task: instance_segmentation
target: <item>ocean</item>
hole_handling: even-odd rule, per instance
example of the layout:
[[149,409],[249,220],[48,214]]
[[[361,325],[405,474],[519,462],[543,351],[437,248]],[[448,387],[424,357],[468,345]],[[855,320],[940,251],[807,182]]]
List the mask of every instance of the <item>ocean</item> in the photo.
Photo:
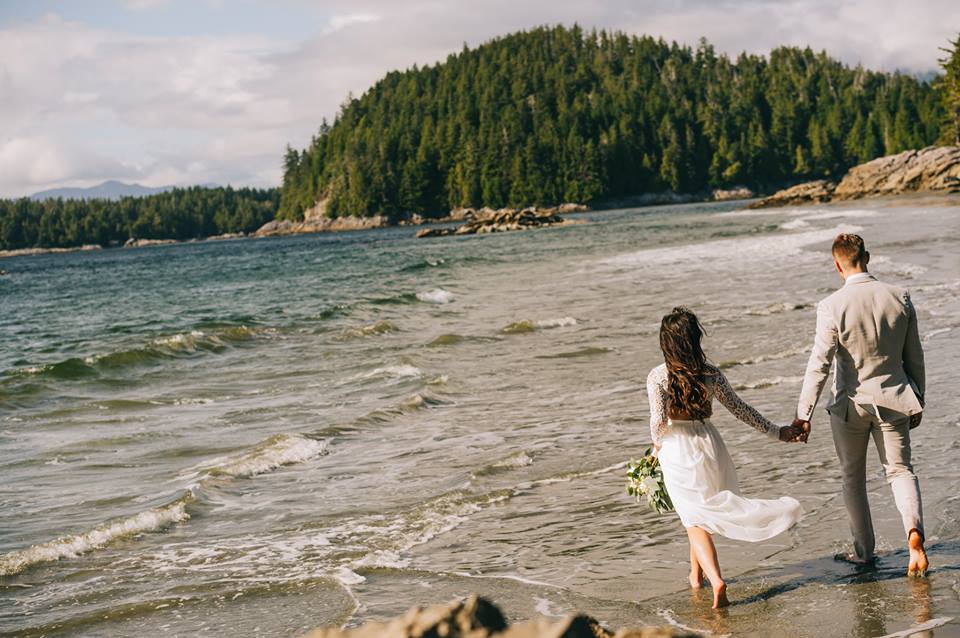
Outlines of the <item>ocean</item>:
[[[752,211],[735,202],[626,209],[576,215],[584,223],[535,231],[416,240],[413,227],[349,233],[209,242],[4,259],[0,282],[0,636],[297,635],[317,626],[358,624],[475,592],[488,596],[514,620],[582,611],[613,627],[670,623],[716,636],[960,636],[960,366],[960,197],[916,197],[825,206]],[[831,558],[850,543],[840,492],[839,468],[821,401],[809,445],[777,445],[715,406],[715,421],[734,457],[744,493],[758,497],[795,496],[807,512],[798,527],[766,543],[717,542],[733,607],[713,612],[708,595],[687,590],[687,538],[675,515],[659,516],[625,494],[625,464],[650,445],[645,375],[662,360],[657,338],[660,316],[681,303],[696,311],[708,330],[705,349],[744,398],[778,423],[791,421],[814,328],[816,302],[839,286],[828,251],[837,232],[862,233],[877,277],[911,289],[927,354],[928,410],[912,446],[924,500],[932,573],[926,580],[907,580],[903,530],[874,452],[868,461],[869,485],[881,559],[877,570],[860,572]]]

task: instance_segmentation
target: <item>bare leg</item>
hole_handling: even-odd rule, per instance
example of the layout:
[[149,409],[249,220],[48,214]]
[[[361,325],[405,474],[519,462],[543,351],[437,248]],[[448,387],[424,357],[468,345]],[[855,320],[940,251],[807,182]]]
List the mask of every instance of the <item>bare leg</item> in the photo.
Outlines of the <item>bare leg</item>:
[[690,541],[690,557],[691,571],[689,577],[690,586],[694,589],[698,589],[702,588],[704,575],[696,555],[692,539]]
[[714,609],[730,605],[726,593],[726,583],[722,578],[716,549],[711,536],[708,532],[699,527],[688,527],[687,532],[690,543],[696,555],[696,559],[709,580],[714,594]]
[[908,538],[908,544],[910,556],[908,571],[908,576],[924,577],[928,569],[929,565],[926,553],[924,548],[922,535],[915,529],[910,531]]

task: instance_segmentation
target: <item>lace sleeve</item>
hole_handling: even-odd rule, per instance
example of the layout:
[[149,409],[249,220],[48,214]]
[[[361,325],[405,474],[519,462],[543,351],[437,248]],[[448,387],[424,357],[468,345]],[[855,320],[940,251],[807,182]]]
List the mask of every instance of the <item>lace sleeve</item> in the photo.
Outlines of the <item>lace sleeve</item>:
[[663,373],[662,368],[658,367],[651,371],[647,379],[647,389],[650,407],[650,431],[654,446],[659,449],[668,420],[667,407],[666,377]]
[[736,418],[757,430],[775,439],[779,439],[780,426],[768,420],[755,409],[739,397],[721,371],[716,370],[715,383],[715,395],[719,402]]

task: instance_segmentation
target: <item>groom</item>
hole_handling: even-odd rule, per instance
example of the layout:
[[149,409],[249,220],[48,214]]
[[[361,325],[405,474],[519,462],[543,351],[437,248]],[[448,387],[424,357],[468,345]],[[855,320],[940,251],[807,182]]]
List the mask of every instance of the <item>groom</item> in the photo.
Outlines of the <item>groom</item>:
[[921,422],[924,400],[924,360],[915,311],[906,291],[879,281],[866,270],[870,256],[860,235],[840,234],[832,245],[834,265],[845,285],[818,304],[816,335],[799,400],[795,424],[804,430],[799,439],[805,441],[810,433],[810,421],[834,358],[836,366],[833,401],[827,407],[843,479],[843,494],[853,533],[855,553],[841,557],[856,563],[868,563],[874,559],[875,540],[866,487],[866,458],[869,439],[873,439],[902,520],[910,552],[908,575],[924,576],[928,566],[924,545],[921,496],[911,462],[910,432]]

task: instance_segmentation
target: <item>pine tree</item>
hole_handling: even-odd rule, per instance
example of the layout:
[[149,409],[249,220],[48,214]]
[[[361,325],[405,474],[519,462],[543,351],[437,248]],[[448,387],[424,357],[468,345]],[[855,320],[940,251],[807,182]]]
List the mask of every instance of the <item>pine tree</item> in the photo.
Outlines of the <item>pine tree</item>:
[[944,124],[942,128],[941,140],[947,143],[960,146],[960,34],[956,40],[951,42],[951,49],[941,49],[947,53],[946,57],[940,60],[940,64],[945,73],[938,83],[938,87],[945,111]]

